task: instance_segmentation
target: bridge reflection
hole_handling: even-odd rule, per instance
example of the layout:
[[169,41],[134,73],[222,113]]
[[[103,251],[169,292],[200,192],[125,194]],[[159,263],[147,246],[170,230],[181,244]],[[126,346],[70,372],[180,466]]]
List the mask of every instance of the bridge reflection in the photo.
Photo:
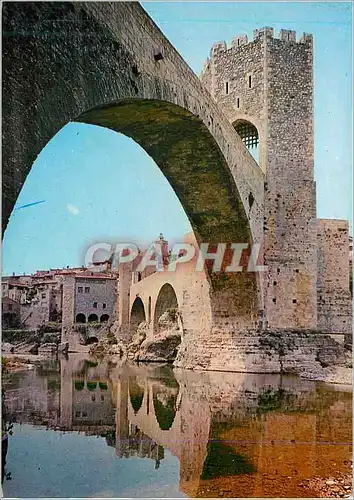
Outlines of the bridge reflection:
[[351,458],[351,393],[308,382],[272,375],[233,374],[212,372],[190,372],[175,370],[165,366],[118,365],[104,360],[98,364],[74,355],[56,364],[15,376],[6,388],[7,408],[12,420],[47,426],[55,430],[80,432],[105,437],[107,445],[114,447],[118,458],[138,457],[153,460],[157,469],[163,461],[166,449],[179,459],[180,467],[180,490],[189,496],[219,496],[227,481],[227,491],[221,494],[232,497],[267,496],[299,496],[299,484],[302,479],[320,475],[331,475],[333,470],[344,471],[346,462]]

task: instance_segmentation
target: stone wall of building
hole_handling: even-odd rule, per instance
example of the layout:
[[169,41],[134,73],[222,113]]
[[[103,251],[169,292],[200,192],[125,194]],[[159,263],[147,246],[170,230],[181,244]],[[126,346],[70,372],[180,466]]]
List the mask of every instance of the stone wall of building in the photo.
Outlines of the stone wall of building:
[[116,302],[116,286],[117,282],[116,278],[91,277],[85,276],[87,277],[76,277],[75,282],[75,319],[79,313],[85,315],[86,323],[91,315],[96,315],[99,322],[103,315],[108,315],[110,319],[115,310]]
[[318,279],[317,283],[318,317],[318,326],[321,331],[332,333],[339,333],[343,332],[349,334],[352,328],[351,319],[351,296],[349,290],[349,267],[348,250],[349,246],[348,225],[348,221],[340,220],[318,219],[317,224],[318,252]]

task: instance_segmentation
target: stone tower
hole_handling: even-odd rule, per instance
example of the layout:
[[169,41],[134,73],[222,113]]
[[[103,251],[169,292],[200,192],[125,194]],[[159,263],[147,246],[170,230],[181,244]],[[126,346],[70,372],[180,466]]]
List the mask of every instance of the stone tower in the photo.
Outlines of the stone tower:
[[268,268],[264,301],[266,326],[273,329],[290,328],[317,328],[317,253],[316,200],[314,174],[313,89],[313,56],[312,35],[304,34],[297,42],[295,31],[281,30],[278,38],[274,38],[273,28],[266,27],[254,31],[253,40],[249,42],[246,35],[234,37],[229,48],[224,41],[214,45],[202,72],[201,79],[237,131],[265,174],[264,196],[264,259]]

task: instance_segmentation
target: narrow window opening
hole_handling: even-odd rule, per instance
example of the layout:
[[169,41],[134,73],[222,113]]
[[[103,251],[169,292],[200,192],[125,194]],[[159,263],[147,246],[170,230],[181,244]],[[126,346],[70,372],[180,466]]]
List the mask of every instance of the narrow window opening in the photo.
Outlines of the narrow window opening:
[[297,300],[295,299],[293,299],[293,303],[297,303]]
[[240,98],[237,98],[237,108],[240,108]]
[[225,92],[227,96],[229,92],[229,84],[227,81],[225,84]]
[[248,81],[249,88],[252,88],[252,76],[250,75],[249,74]]
[[276,298],[274,298],[272,299],[273,303],[276,303]]
[[277,285],[277,281],[274,281],[273,284],[275,287]]

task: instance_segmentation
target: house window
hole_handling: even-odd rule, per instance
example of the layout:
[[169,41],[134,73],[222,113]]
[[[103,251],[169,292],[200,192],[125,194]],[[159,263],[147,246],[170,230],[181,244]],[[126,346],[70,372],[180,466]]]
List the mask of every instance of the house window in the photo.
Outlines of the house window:
[[97,308],[97,302],[94,302],[93,304],[93,308]]
[[90,293],[90,287],[85,287],[85,293]]
[[292,302],[294,303],[297,303],[297,300],[295,299],[294,298]]
[[227,81],[225,84],[225,92],[227,96],[229,92],[229,84]]
[[103,309],[106,309],[106,303],[103,303]]
[[101,396],[101,400],[103,403],[104,399],[104,396],[102,394]]
[[78,288],[78,293],[83,293],[83,288],[84,287],[80,286]]
[[92,402],[95,402],[95,398],[96,399],[94,394],[93,396],[92,394],[91,398]]
[[12,311],[12,304],[8,304],[8,310],[11,311]]
[[42,299],[45,299],[46,298],[46,294],[44,293],[42,293]]

